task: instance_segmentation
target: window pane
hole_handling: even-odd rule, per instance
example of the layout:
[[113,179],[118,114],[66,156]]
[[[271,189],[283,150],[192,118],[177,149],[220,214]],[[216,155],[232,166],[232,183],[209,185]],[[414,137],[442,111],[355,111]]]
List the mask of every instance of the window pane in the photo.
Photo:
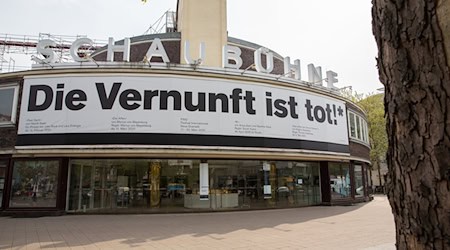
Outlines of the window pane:
[[0,89],[0,123],[11,122],[13,103],[14,99],[14,95],[15,89],[13,88],[6,88],[4,89]]
[[344,163],[341,164],[337,163],[330,163],[329,166],[330,187],[331,189],[331,197],[332,199],[336,199],[348,197],[351,195],[350,190],[350,178],[349,165]]
[[353,113],[349,113],[350,121],[350,133],[351,137],[356,138],[356,134],[355,119],[355,115]]
[[10,207],[56,207],[57,189],[59,166],[59,161],[18,161],[14,162]]
[[361,132],[362,136],[362,139],[365,143],[366,141],[366,131],[365,124],[366,122],[362,119],[361,118],[362,125],[361,123],[362,134]]
[[370,143],[369,140],[369,133],[368,126],[367,122],[364,123],[366,130],[365,128],[366,134],[366,142],[369,143]]
[[[70,161],[69,188],[69,203],[68,210],[77,212],[88,211],[145,211],[149,210],[158,211],[216,210],[304,206],[307,205],[320,204],[320,187],[319,164],[314,162],[270,161],[265,162],[257,160],[209,160],[201,164],[201,160],[180,159],[75,159]],[[209,191],[207,200],[201,197],[200,185],[206,185]],[[206,163],[208,171],[203,172]]]
[[357,135],[357,139],[360,139],[361,141],[361,128],[360,117],[358,116],[356,116],[356,127]]
[[356,191],[355,194],[356,197],[360,197],[364,196],[363,175],[362,177],[362,166],[360,165],[355,165],[354,169],[355,179],[355,187]]

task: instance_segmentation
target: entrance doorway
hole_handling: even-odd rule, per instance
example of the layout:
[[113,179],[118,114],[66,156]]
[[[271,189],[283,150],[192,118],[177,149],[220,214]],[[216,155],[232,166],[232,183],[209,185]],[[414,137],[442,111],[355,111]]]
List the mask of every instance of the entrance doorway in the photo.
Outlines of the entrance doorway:
[[164,209],[171,210],[184,208],[184,199],[186,194],[190,194],[198,189],[198,172],[199,170],[198,163],[191,160],[142,160],[138,159],[132,160],[110,159],[105,160],[100,159],[98,160],[72,160],[70,164],[69,197],[67,206],[69,211],[76,211],[80,212],[89,211],[105,211],[118,212],[125,209],[128,210],[134,209],[138,212],[143,209]]
[[148,172],[148,168],[145,167],[145,162],[137,161],[107,160],[73,160],[70,166],[70,178],[69,191],[68,210],[76,211],[97,210],[108,210],[134,207],[135,208],[145,206],[146,202],[145,195],[145,189],[149,189]]

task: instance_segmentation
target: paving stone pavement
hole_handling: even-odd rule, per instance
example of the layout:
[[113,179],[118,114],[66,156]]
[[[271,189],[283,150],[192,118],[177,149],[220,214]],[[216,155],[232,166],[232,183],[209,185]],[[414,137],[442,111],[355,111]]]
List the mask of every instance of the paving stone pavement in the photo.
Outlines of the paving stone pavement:
[[20,218],[0,217],[0,249],[193,249],[296,249],[363,249],[368,250],[395,249],[395,226],[389,204],[385,196],[375,196],[374,201],[350,206],[312,207],[270,210],[184,214],[107,215],[68,215],[56,217]]

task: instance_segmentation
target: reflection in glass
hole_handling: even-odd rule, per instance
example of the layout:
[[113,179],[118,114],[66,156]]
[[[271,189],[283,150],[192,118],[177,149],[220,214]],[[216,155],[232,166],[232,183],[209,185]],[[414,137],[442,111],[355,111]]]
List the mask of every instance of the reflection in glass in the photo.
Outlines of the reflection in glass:
[[140,159],[110,159],[88,160],[77,159],[70,162],[69,198],[69,211],[111,211],[115,212],[126,211],[130,212],[163,211],[220,210],[257,208],[302,206],[320,203],[319,178],[319,163],[269,161],[268,183],[272,195],[265,199],[264,192],[264,180],[263,161],[247,160],[208,160],[208,178],[209,191],[208,200],[200,199],[200,160],[180,159],[174,160]]
[[363,120],[358,116],[356,116],[356,125],[357,139],[362,140],[361,135],[361,125],[360,120]]
[[358,197],[363,197],[364,195],[363,175],[362,166],[360,165],[356,165],[354,166],[355,184],[355,196]]
[[4,89],[0,89],[0,123],[11,122],[13,109],[14,96],[15,92],[15,88],[2,88]]
[[350,169],[348,163],[329,163],[330,189],[331,187],[331,198],[334,199],[343,198],[351,196],[350,187]]
[[353,113],[349,113],[350,120],[349,124],[350,122],[350,129],[351,137],[356,138],[356,132],[355,115]]
[[59,161],[14,161],[11,196],[10,201],[10,207],[56,207],[57,190],[57,186],[59,167]]
[[361,120],[361,130],[362,140],[365,142],[367,142],[366,135],[366,125],[365,127],[366,122],[362,119]]
[[363,119],[364,118],[354,113],[349,111],[348,114],[349,119],[348,121],[350,133],[351,138],[360,140],[364,142],[369,143],[369,134],[367,121]]

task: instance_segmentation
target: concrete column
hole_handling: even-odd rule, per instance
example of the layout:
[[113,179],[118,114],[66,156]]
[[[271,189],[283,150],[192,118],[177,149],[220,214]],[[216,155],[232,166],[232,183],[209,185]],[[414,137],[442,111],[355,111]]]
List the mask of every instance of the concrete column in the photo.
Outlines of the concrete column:
[[180,60],[182,64],[186,64],[184,58],[185,48],[185,42],[189,41],[190,47],[189,52],[193,61],[200,57],[200,43],[204,42],[206,47],[205,50],[205,58],[200,65],[204,66],[217,67],[222,67],[222,47],[227,44],[227,21],[226,0],[178,0],[178,14],[177,27],[179,32],[181,32],[181,55]]

